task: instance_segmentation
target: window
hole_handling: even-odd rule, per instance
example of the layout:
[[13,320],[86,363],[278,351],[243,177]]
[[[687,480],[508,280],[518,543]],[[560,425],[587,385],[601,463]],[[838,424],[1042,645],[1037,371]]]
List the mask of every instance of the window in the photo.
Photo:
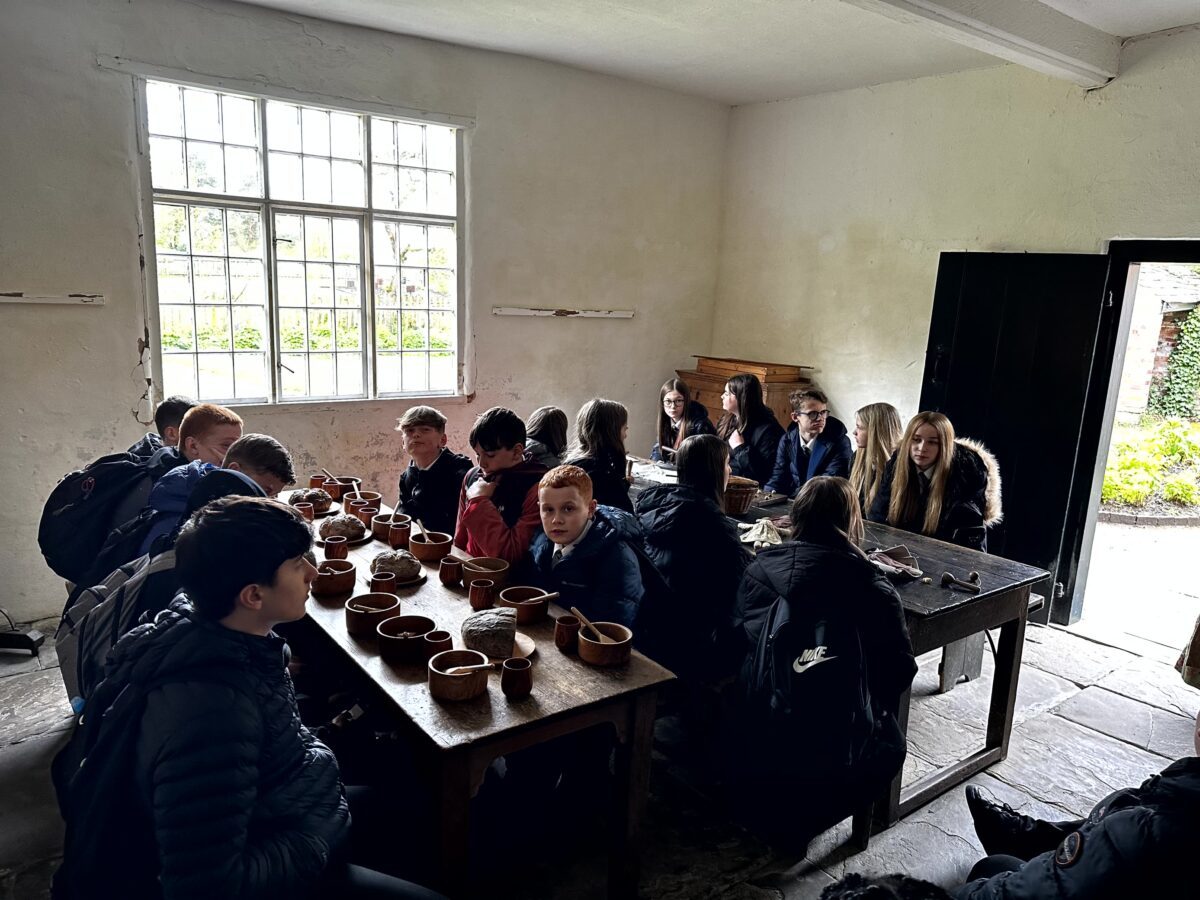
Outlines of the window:
[[311,106],[157,81],[146,82],[163,392],[219,402],[258,402],[454,393],[457,388],[458,282],[457,128]]

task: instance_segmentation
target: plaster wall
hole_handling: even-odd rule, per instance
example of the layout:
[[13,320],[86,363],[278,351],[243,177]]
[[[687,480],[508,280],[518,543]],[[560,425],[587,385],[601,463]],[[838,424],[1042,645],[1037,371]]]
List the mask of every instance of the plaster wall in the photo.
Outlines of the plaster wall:
[[1133,42],[1125,48],[1120,78],[1093,93],[1012,65],[734,109],[728,148],[721,257],[712,347],[715,354],[813,365],[837,415],[851,423],[855,409],[873,401],[892,401],[907,418],[918,402],[939,252],[949,250],[1101,253],[1113,237],[1199,237],[1200,119],[1193,113],[1200,93],[1200,31],[1195,28]]
[[[143,326],[138,226],[139,198],[132,79],[96,64],[101,55],[277,86],[338,102],[337,97],[474,117],[467,139],[467,341],[461,357],[473,370],[474,400],[445,403],[452,446],[462,447],[473,416],[490,405],[510,405],[523,415],[548,402],[573,413],[591,395],[623,400],[631,408],[631,448],[649,447],[658,386],[673,370],[708,349],[715,289],[722,165],[729,110],[720,104],[533,60],[327,23],[224,2],[144,0],[17,0],[5,3],[0,51],[0,291],[104,293],[104,308],[0,305],[0,423],[0,569],[5,575],[0,601],[17,620],[57,614],[64,594],[38,553],[35,528],[43,502],[62,473],[135,440],[148,417],[137,345]],[[240,408],[248,430],[270,433],[291,447],[300,474],[332,461],[390,492],[402,465],[392,427],[407,400]],[[495,318],[492,305],[635,309],[637,318],[623,321]]]

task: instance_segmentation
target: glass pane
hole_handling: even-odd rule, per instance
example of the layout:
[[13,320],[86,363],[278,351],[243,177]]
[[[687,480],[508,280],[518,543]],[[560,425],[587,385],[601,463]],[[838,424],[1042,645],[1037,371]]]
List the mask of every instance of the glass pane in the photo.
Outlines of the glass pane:
[[326,203],[331,202],[331,177],[329,160],[316,157],[303,156],[304,198],[307,202]]
[[400,389],[400,358],[398,353],[379,353],[376,358],[376,370],[377,390],[381,393],[398,393]]
[[307,359],[304,355],[283,354],[281,358],[280,379],[283,396],[290,397],[303,396],[307,394]]
[[225,260],[219,258],[195,257],[193,261],[195,292],[196,303],[228,303]]
[[427,208],[425,181],[426,175],[422,170],[401,168],[398,173],[398,204],[400,209],[415,212],[424,212]]
[[396,307],[399,302],[398,294],[399,288],[399,270],[394,267],[375,266],[375,302],[378,307]]
[[280,306],[304,306],[306,302],[305,275],[305,268],[303,263],[280,261],[277,266],[278,292]]
[[300,156],[290,154],[271,152],[269,156],[270,196],[274,198],[288,200],[303,200],[303,176]]
[[332,259],[332,237],[331,222],[328,217],[318,216],[305,216],[305,258],[311,260],[328,261]]
[[330,150],[329,114],[323,110],[308,108],[301,108],[301,115],[303,142],[302,147],[303,153],[324,156],[329,156]]
[[453,349],[456,343],[455,322],[455,314],[446,312],[434,312],[429,314],[429,344],[432,349],[446,350]]
[[183,156],[183,142],[177,139],[150,137],[152,183],[155,188],[186,189],[187,185]]
[[196,254],[215,255],[224,255],[225,251],[224,217],[222,209],[217,207],[193,206],[191,210],[192,252]]
[[307,295],[308,305],[329,307],[333,306],[333,266],[326,264],[310,263],[306,265],[307,271]]
[[161,348],[164,354],[181,351],[191,351],[195,349],[195,340],[193,316],[193,308],[189,306],[159,306]]
[[240,306],[233,309],[233,323],[234,349],[238,351],[266,351],[268,342],[267,338],[265,308],[261,306]]
[[148,81],[146,86],[147,98],[148,127],[150,133],[182,137],[183,133],[182,112],[180,90],[177,85]]
[[357,263],[360,259],[360,224],[358,220],[341,218],[334,218],[333,225],[334,257],[336,261]]
[[262,258],[261,216],[258,212],[229,209],[227,213],[228,239],[229,255],[235,256]]
[[406,392],[424,391],[428,389],[428,361],[425,353],[402,353],[401,373],[402,390]]
[[429,387],[430,391],[451,392],[457,389],[456,364],[454,354],[450,353],[431,353],[429,360],[430,371],[429,376]]
[[456,170],[456,129],[433,125],[429,125],[425,127],[426,133],[427,167],[433,169]]
[[344,206],[364,206],[364,175],[362,165],[356,162],[334,160],[332,164],[332,203]]
[[360,313],[356,310],[339,310],[336,314],[336,321],[335,350],[361,350],[361,342]]
[[446,270],[432,269],[428,271],[428,294],[431,308],[446,308],[451,309],[455,308],[456,284],[454,273]]
[[357,115],[347,113],[333,112],[330,117],[331,139],[331,150],[333,156],[362,160],[362,118]]
[[373,243],[374,261],[377,265],[397,265],[399,261],[399,227],[398,223],[377,221],[374,225],[374,239]]
[[200,397],[219,399],[231,398],[234,394],[232,356],[223,352],[218,354],[201,354],[198,358]]
[[187,253],[189,246],[189,234],[185,206],[162,204],[155,204],[154,211],[156,249],[160,253]]
[[221,146],[217,144],[202,143],[188,140],[187,146],[188,187],[193,190],[224,192],[223,156]]
[[389,350],[394,351],[399,349],[399,337],[398,314],[393,310],[376,310],[376,348],[381,351]]
[[454,215],[456,211],[456,204],[457,200],[455,192],[454,176],[447,173],[430,172],[427,177],[428,195],[428,210],[432,213],[444,215]]
[[402,164],[417,166],[424,166],[424,131],[423,126],[401,122],[396,125],[397,135],[398,161]]
[[310,396],[336,396],[336,389],[333,353],[321,353],[309,355],[310,391]]
[[336,305],[340,307],[346,307],[361,308],[361,295],[359,283],[359,267],[351,265],[337,265],[335,269],[335,277]]
[[236,398],[241,399],[268,398],[269,394],[269,382],[267,377],[266,360],[265,354],[259,353],[238,353],[234,355]]
[[163,354],[162,359],[163,383],[164,395],[168,396],[176,394],[192,397],[200,396],[196,388],[195,357],[191,354]]
[[[232,350],[230,327],[230,311],[228,307],[214,306],[210,307],[196,306],[197,348],[201,350]],[[217,396],[230,396],[226,393]]]
[[217,94],[212,92],[185,88],[183,94],[186,137],[208,141],[221,141],[222,137]]
[[397,173],[394,167],[376,164],[372,171],[373,184],[372,189],[372,203],[374,207],[394,210],[398,209],[397,184]]
[[230,259],[229,265],[231,301],[236,304],[264,304],[266,299],[262,262],[257,260],[248,260]]
[[354,396],[363,394],[362,373],[362,356],[358,353],[337,353],[337,375],[338,395],[343,396]]
[[309,350],[333,350],[333,329],[332,312],[325,310],[310,310],[308,314],[309,336]]
[[427,312],[405,311],[401,313],[401,342],[403,350],[418,349],[424,349],[428,348],[427,329]]
[[283,351],[301,351],[307,349],[306,328],[306,314],[304,310],[286,309],[280,311],[279,317],[280,325],[280,346]]
[[228,143],[242,144],[257,147],[257,118],[255,101],[245,98],[226,95],[222,97],[223,127],[223,140]]
[[158,293],[159,303],[192,303],[191,276],[190,259],[186,257],[164,256],[157,257]]
[[427,299],[425,281],[425,269],[403,268],[401,272],[401,281],[402,285],[401,304],[406,307],[417,307],[423,309],[427,307]]
[[385,119],[373,118],[371,124],[372,161],[392,163],[397,162],[395,137],[395,127],[393,122]]
[[401,225],[399,234],[401,263],[410,266],[427,266],[426,247],[426,230],[423,226],[413,225]]
[[251,148],[228,146],[224,148],[225,154],[225,167],[227,183],[227,193],[242,196],[261,196],[261,187],[259,177],[259,155],[257,150]]
[[301,149],[301,137],[298,106],[267,100],[267,133],[269,149],[292,151],[298,153]]
[[279,258],[284,259],[303,259],[303,234],[302,217],[298,215],[277,215],[275,219],[275,233],[276,251]]
[[455,230],[453,228],[432,226],[428,229],[429,251],[428,265],[453,269],[456,265],[457,246]]

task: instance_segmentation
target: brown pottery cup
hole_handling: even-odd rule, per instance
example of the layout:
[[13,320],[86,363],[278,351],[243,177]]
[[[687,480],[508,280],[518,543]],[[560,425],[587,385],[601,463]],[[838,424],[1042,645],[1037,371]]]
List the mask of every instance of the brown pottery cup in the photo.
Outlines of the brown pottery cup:
[[318,488],[322,488],[327,477],[323,474],[316,474],[314,475],[310,475],[309,482],[309,488],[315,489]]
[[442,584],[448,587],[455,586],[461,582],[463,574],[462,561],[453,557],[447,556],[441,560],[439,567],[439,577]]
[[343,498],[343,512],[358,516],[358,511],[363,508],[369,505],[369,501],[363,500],[356,500],[348,501]]
[[394,573],[390,572],[380,572],[372,575],[370,583],[370,589],[372,593],[394,593],[396,586],[396,577]]
[[411,528],[410,523],[406,522],[402,524],[393,523],[389,526],[387,539],[389,546],[393,549],[409,549]]
[[578,636],[581,626],[580,620],[573,615],[563,615],[558,617],[555,623],[554,641],[557,648],[562,652],[568,654],[576,654],[578,644]]
[[424,636],[425,648],[427,658],[430,658],[436,654],[445,651],[453,649],[453,640],[451,635],[448,631],[440,630],[430,632]]
[[368,530],[370,532],[372,528],[373,519],[379,514],[379,507],[369,506],[360,507],[355,510],[355,514]]
[[528,696],[532,689],[532,664],[528,658],[510,658],[503,663],[501,675],[501,688],[506,697],[511,701],[521,700]]
[[348,553],[347,538],[342,535],[336,535],[325,538],[324,555],[327,560],[338,559],[347,559]]
[[[380,513],[374,517],[370,525],[373,536],[377,539],[386,543],[388,538],[388,531],[390,526],[393,522],[393,513]],[[402,517],[397,516],[395,521],[399,522]]]
[[302,502],[294,504],[294,508],[299,512],[306,521],[313,522],[315,515],[313,503]]
[[494,583],[489,580],[477,580],[469,587],[469,601],[472,609],[478,611],[490,608],[494,601]]

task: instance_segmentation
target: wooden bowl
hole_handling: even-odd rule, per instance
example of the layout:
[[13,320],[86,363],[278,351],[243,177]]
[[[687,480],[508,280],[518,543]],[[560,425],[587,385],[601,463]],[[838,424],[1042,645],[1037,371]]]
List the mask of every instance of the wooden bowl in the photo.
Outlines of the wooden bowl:
[[424,636],[437,628],[435,622],[426,616],[414,615],[402,615],[385,619],[377,624],[376,631],[378,637],[380,654],[385,661],[392,664],[422,664],[426,659]]
[[335,559],[322,561],[318,566],[318,573],[311,586],[312,594],[318,596],[327,596],[345,593],[352,591],[356,582],[356,566],[352,561]]
[[473,650],[447,650],[436,654],[429,659],[427,667],[429,689],[432,696],[436,699],[444,701],[456,701],[472,699],[482,695],[487,691],[489,670],[479,670],[458,675],[446,675],[446,670],[461,666],[486,664],[489,660],[483,653]]
[[372,520],[371,527],[372,533],[375,538],[382,541],[387,542],[388,538],[388,531],[393,521],[397,524],[407,523],[411,522],[411,517],[403,514],[395,513],[380,513]]
[[452,535],[436,532],[418,533],[414,531],[409,538],[409,549],[411,553],[423,562],[437,562],[450,553],[452,546]]
[[517,614],[517,625],[525,625],[534,623],[546,618],[549,602],[543,599],[548,593],[540,588],[528,586],[513,586],[500,591],[498,598],[498,605],[502,607],[510,607],[515,609]]
[[367,637],[374,636],[378,625],[386,619],[396,616],[400,613],[400,598],[392,593],[368,593],[352,597],[345,602],[346,627],[349,634],[356,637]]
[[343,503],[349,503],[356,500],[361,500],[368,501],[367,505],[377,507],[382,500],[382,494],[377,492],[356,490],[342,493],[342,499]]
[[326,480],[320,487],[328,492],[334,501],[340,501],[345,493],[358,491],[361,485],[361,478],[353,476],[337,476],[337,481]]
[[614,639],[615,644],[606,644],[595,641],[587,627],[580,628],[578,639],[578,654],[581,660],[594,666],[618,666],[628,662],[631,654],[633,633],[628,627],[619,624],[607,622],[594,622],[595,627],[602,633]]
[[510,567],[509,563],[503,559],[488,557],[476,557],[465,560],[463,564],[463,583],[468,589],[473,581],[482,579],[493,581],[497,588],[501,588],[507,583]]

